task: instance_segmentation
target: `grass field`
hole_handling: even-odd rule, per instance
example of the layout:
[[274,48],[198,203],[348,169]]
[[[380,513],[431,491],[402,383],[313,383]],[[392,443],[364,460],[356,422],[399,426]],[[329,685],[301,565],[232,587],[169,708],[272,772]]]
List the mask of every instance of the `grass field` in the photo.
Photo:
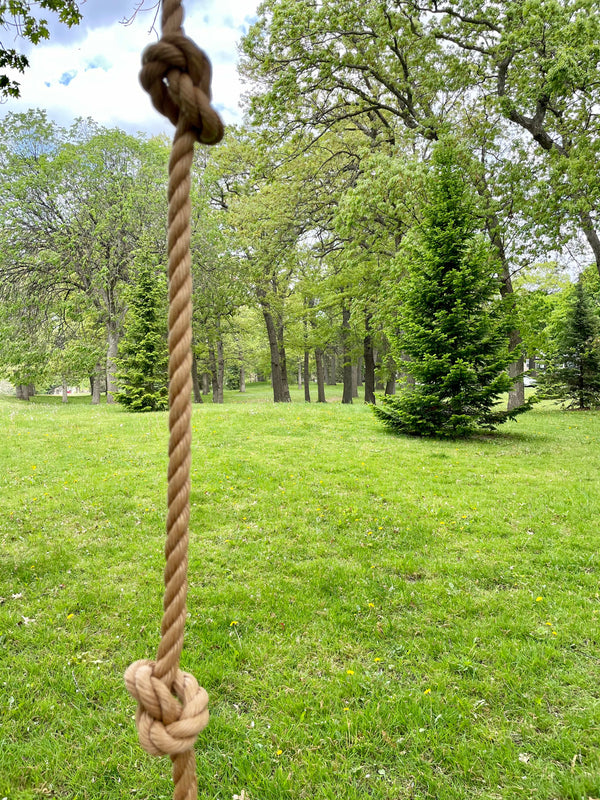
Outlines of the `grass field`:
[[[489,799],[584,800],[600,797],[600,413],[567,413],[542,405],[496,434],[454,443],[396,438],[386,432],[364,405],[272,405],[265,389],[253,389],[246,397],[230,394],[224,406],[195,406],[190,569],[189,616],[182,667],[195,675],[211,696],[211,722],[197,743],[199,797],[231,800],[244,790],[248,800]],[[0,798],[170,798],[172,791],[168,759],[151,759],[139,747],[133,721],[134,703],[125,690],[121,674],[134,659],[154,656],[159,637],[167,432],[165,414],[130,415],[118,408],[41,397],[28,404],[0,397]]]

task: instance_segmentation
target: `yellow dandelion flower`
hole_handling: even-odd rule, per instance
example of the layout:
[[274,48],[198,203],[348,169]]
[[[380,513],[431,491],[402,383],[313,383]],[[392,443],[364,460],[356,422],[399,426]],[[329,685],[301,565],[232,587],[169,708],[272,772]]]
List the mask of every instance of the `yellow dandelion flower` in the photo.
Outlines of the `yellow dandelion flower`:
[[424,695],[430,694],[431,693],[431,689],[429,688],[424,691]]
[[232,626],[236,626],[238,625],[238,621],[237,620],[233,620],[230,624],[230,628]]
[[350,675],[354,675],[354,671],[350,669],[349,668],[346,672],[346,674]]

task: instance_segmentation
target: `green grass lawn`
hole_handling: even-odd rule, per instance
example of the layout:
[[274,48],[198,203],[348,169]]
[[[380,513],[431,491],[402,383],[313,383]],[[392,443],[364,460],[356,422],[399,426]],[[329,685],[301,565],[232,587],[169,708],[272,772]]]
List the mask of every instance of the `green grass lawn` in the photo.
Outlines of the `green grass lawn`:
[[[578,800],[600,797],[600,413],[568,413],[543,405],[493,435],[457,442],[424,441],[390,436],[364,405],[273,405],[264,386],[242,396],[230,392],[224,406],[195,406],[190,567],[189,616],[182,667],[195,675],[211,696],[211,722],[197,743],[199,797],[229,800],[245,791],[248,800],[380,800],[472,798]],[[149,757],[138,747],[133,704],[121,676],[133,659],[155,656],[160,627],[167,427],[166,414],[130,415],[118,408],[41,397],[28,404],[0,397],[0,798],[171,798],[170,761]]]

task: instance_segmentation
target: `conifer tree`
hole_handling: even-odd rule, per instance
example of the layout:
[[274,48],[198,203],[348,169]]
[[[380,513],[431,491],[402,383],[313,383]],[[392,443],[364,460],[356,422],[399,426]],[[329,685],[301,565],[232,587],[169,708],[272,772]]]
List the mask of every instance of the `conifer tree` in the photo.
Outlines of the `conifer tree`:
[[398,302],[389,333],[399,364],[402,356],[410,358],[403,366],[410,377],[397,395],[380,397],[381,405],[373,408],[375,414],[396,432],[424,436],[465,436],[480,428],[490,429],[526,409],[528,405],[507,412],[494,409],[500,394],[509,389],[514,380],[509,378],[506,369],[515,356],[508,351],[509,321],[499,296],[499,284],[490,255],[476,229],[476,219],[465,175],[453,144],[441,143],[434,150],[429,183],[429,197],[423,221],[405,251],[404,274],[398,282]]
[[581,278],[568,295],[564,316],[556,326],[555,344],[554,351],[544,373],[540,377],[540,385],[543,396],[563,400],[571,400],[570,406],[582,410],[600,405],[600,319],[584,282]]
[[117,378],[120,389],[115,399],[128,410],[136,412],[164,410],[168,408],[168,354],[166,298],[166,280],[163,273],[146,255],[138,259],[137,279],[128,292],[128,308],[125,320],[124,335],[120,343],[117,367]]

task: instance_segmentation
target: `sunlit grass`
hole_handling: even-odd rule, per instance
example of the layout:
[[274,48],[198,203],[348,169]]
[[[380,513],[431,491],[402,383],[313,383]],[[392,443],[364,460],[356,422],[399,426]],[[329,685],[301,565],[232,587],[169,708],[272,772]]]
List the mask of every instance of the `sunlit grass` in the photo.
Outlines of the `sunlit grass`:
[[[421,441],[388,435],[363,405],[272,405],[267,387],[251,387],[247,397],[232,392],[225,406],[195,406],[188,633],[182,663],[210,693],[212,721],[197,743],[200,797],[228,800],[245,789],[248,800],[283,799],[522,798],[580,800],[600,796],[599,539],[600,414],[565,414],[552,407],[539,408],[494,435],[458,442]],[[0,538],[0,688],[0,798],[168,798],[172,791],[168,761],[152,759],[140,750],[121,673],[136,658],[154,656],[159,637],[167,432],[165,414],[131,415],[117,408],[36,398],[31,404],[0,398]]]

